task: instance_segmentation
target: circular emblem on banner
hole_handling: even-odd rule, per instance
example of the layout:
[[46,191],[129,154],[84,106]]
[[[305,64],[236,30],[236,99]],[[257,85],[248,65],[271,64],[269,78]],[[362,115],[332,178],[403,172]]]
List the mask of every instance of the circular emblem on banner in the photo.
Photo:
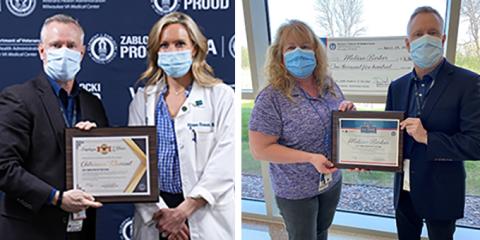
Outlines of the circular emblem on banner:
[[121,240],[131,240],[132,238],[133,233],[132,218],[128,217],[120,224],[119,231],[119,236]]
[[231,58],[235,58],[235,35],[233,35],[230,40],[229,43],[229,49],[230,55],[233,57]]
[[331,43],[329,46],[330,50],[335,50],[337,46],[336,45],[335,43]]
[[117,44],[111,36],[107,34],[95,34],[90,40],[88,44],[87,50],[89,55],[91,59],[97,63],[102,64],[106,64],[112,61],[115,57],[117,53]]
[[6,5],[9,11],[16,16],[20,17],[24,17],[29,15],[34,11],[36,4],[36,0],[5,0]]
[[151,5],[155,12],[161,15],[165,15],[172,12],[176,11],[180,6],[180,1],[182,0],[151,0]]

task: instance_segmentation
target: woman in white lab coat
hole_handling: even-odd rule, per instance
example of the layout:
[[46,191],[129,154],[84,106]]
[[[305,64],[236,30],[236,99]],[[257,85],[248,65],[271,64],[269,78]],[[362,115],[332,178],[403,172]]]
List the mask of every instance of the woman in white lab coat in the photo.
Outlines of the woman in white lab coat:
[[129,107],[129,126],[155,125],[157,129],[160,202],[156,203],[136,204],[134,220],[134,240],[165,239],[234,239],[234,109],[233,105],[234,97],[233,90],[213,76],[212,68],[206,63],[207,41],[195,22],[186,14],[175,12],[162,17],[153,27],[149,35],[148,48],[148,67],[141,77],[146,83],[144,88],[139,88]]

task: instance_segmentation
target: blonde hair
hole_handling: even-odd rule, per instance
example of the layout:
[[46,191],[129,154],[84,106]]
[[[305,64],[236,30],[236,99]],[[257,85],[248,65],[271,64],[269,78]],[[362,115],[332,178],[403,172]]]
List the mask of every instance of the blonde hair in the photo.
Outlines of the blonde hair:
[[173,12],[163,17],[156,22],[150,31],[147,48],[148,50],[148,59],[147,57],[148,64],[147,68],[141,75],[140,80],[146,80],[146,86],[154,85],[163,79],[165,74],[163,70],[157,66],[158,53],[161,45],[160,39],[163,29],[172,24],[180,24],[184,26],[187,31],[195,49],[195,55],[193,56],[191,70],[194,79],[199,85],[207,87],[212,86],[223,81],[214,77],[214,73],[212,67],[206,62],[206,58],[208,49],[207,40],[191,17],[183,13],[177,12]]
[[324,91],[328,91],[335,95],[333,88],[333,81],[327,72],[327,58],[325,50],[322,44],[308,25],[301,21],[297,20],[290,20],[280,26],[276,33],[275,39],[268,49],[267,54],[267,58],[265,68],[266,77],[270,85],[275,89],[279,90],[291,100],[293,100],[291,93],[296,84],[295,78],[287,71],[284,63],[283,48],[285,44],[285,41],[288,36],[296,36],[299,38],[305,39],[312,43],[317,63],[313,73],[320,95],[324,94]]

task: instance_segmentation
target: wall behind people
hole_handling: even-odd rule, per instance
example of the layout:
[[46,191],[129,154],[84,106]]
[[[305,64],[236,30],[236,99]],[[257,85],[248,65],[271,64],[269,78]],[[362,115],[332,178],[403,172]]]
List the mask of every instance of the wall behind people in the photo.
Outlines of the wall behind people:
[[[0,90],[10,85],[23,82],[39,74],[42,68],[37,50],[40,29],[44,19],[57,13],[64,13],[76,17],[84,28],[86,52],[77,79],[81,86],[101,98],[106,108],[110,123],[115,126],[123,126],[127,124],[128,106],[137,87],[136,82],[140,74],[146,67],[148,32],[156,21],[162,16],[173,11],[180,11],[189,14],[200,26],[208,39],[209,51],[208,63],[213,66],[216,75],[234,88],[234,61],[235,55],[234,0],[153,0],[131,1],[103,0],[0,0]],[[97,239],[129,239],[131,230],[130,223],[133,207],[129,204],[109,204],[97,212]]]

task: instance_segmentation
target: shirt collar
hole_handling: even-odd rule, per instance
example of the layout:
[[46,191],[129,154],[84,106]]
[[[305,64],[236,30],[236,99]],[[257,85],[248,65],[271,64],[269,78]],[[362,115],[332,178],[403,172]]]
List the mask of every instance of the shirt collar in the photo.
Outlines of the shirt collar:
[[[50,85],[51,85],[54,92],[57,97],[59,97],[62,89],[58,83],[47,75],[46,76],[49,81]],[[80,88],[77,82],[74,79],[74,82],[71,93],[70,94],[71,97],[75,97],[79,94],[80,90]]]
[[292,90],[291,95],[293,97],[298,97],[302,95],[302,93],[300,87],[297,85],[296,84]]
[[323,92],[317,96],[315,97],[310,96],[309,94],[298,85],[296,84],[292,90],[291,95],[293,97],[306,97],[308,99],[317,99],[321,97],[319,96],[324,96],[325,92],[326,93],[324,89]]
[[70,96],[71,95],[73,97],[74,97],[78,96],[80,92],[80,88],[79,84],[75,81],[74,82]]
[[[445,58],[443,58],[441,63],[436,66],[433,70],[424,76],[429,76],[431,80],[435,79],[437,76],[439,72],[445,64]],[[412,79],[417,81],[421,81],[420,80],[418,77],[416,71],[415,73],[415,69],[413,69],[411,75]]]

